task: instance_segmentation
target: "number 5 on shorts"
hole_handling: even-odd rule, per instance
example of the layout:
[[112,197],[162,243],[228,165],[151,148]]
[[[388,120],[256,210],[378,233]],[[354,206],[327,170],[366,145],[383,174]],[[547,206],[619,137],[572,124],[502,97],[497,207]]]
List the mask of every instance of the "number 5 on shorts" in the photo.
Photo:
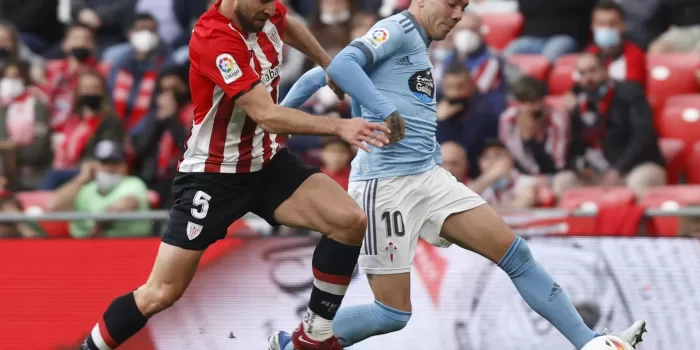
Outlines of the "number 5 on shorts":
[[194,207],[191,210],[191,215],[195,218],[200,219],[204,219],[207,215],[209,207],[209,201],[211,200],[211,196],[206,193],[202,191],[197,191],[192,201]]

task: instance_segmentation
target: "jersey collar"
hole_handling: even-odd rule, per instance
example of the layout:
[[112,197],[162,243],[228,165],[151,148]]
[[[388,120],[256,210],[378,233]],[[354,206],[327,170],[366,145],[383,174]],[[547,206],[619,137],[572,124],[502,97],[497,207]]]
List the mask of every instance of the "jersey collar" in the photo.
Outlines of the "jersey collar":
[[416,19],[408,10],[405,10],[400,13],[407,18],[412,22],[414,26],[421,36],[427,48],[431,45],[431,40],[428,36],[424,28],[420,25],[419,24]]

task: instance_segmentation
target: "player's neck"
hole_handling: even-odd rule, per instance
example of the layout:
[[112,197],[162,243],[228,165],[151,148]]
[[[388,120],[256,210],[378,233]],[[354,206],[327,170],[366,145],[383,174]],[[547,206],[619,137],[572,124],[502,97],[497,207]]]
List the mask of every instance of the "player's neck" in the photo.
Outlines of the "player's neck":
[[423,18],[421,9],[417,1],[413,1],[410,6],[408,10],[409,14],[410,12],[416,20],[416,21],[422,28],[426,34],[428,33],[428,29]]

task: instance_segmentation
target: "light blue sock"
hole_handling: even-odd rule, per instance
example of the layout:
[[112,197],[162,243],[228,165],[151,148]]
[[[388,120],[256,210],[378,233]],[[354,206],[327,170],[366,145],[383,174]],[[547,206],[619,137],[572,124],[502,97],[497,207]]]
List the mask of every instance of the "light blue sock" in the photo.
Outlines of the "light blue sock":
[[597,336],[595,332],[588,328],[570,300],[561,287],[553,281],[552,277],[535,261],[527,244],[522,238],[517,237],[506,254],[498,264],[510,277],[519,293],[531,308],[546,319],[566,337],[577,349],[581,349],[584,345]]
[[374,303],[340,308],[333,321],[333,326],[334,334],[340,339],[339,343],[345,347],[350,346],[370,337],[393,332],[403,329],[406,325],[411,317],[411,313],[398,310],[385,305],[375,299]]

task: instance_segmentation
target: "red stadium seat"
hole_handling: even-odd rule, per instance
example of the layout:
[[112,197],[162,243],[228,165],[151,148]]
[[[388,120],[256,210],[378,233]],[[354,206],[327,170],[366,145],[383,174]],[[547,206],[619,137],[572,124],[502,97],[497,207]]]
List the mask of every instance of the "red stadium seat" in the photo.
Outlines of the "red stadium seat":
[[673,53],[671,54],[660,54],[647,56],[647,95],[654,110],[658,113],[664,108],[665,103],[668,98],[675,95],[696,93],[700,91],[695,75],[697,70],[700,69],[700,56],[696,53]]
[[523,16],[518,12],[507,12],[505,13],[485,14],[482,18],[482,30],[485,41],[489,46],[498,50],[502,50],[515,38],[519,35],[524,21]]
[[575,83],[574,77],[576,69],[575,70],[577,54],[572,54],[560,57],[553,66],[549,76],[549,93],[552,95],[559,95],[567,92],[571,90]]
[[[645,208],[653,208],[666,209],[670,211],[683,206],[700,203],[700,186],[696,185],[677,185],[655,188],[651,188],[641,200],[639,205]],[[648,235],[665,236],[675,236],[678,232],[679,219],[676,217],[658,217],[649,219]]]
[[[53,191],[33,191],[31,192],[22,192],[16,193],[17,198],[26,213],[37,215],[44,212],[46,209],[49,201],[53,195]],[[69,237],[69,222],[59,222],[55,221],[51,222],[43,221],[39,221],[38,224],[45,232],[48,237]]]
[[691,95],[682,95],[669,97],[660,118],[657,122],[660,136],[666,138],[676,138],[681,140],[688,145],[692,145],[696,142],[700,140],[700,94],[695,94]]
[[538,79],[544,82],[546,82],[551,66],[549,61],[542,55],[524,55],[515,55],[508,57],[508,61],[519,68],[523,73]]
[[686,143],[680,139],[670,138],[663,138],[659,140],[660,148],[665,160],[668,184],[677,184],[680,176],[685,166],[685,151]]
[[692,184],[700,184],[700,142],[696,142],[689,151],[687,160],[686,165],[688,182]]
[[558,206],[564,209],[575,210],[579,209],[596,208],[608,206],[615,206],[629,204],[633,204],[636,200],[635,195],[631,190],[625,187],[606,188],[602,187],[582,187],[569,190],[562,195]]

